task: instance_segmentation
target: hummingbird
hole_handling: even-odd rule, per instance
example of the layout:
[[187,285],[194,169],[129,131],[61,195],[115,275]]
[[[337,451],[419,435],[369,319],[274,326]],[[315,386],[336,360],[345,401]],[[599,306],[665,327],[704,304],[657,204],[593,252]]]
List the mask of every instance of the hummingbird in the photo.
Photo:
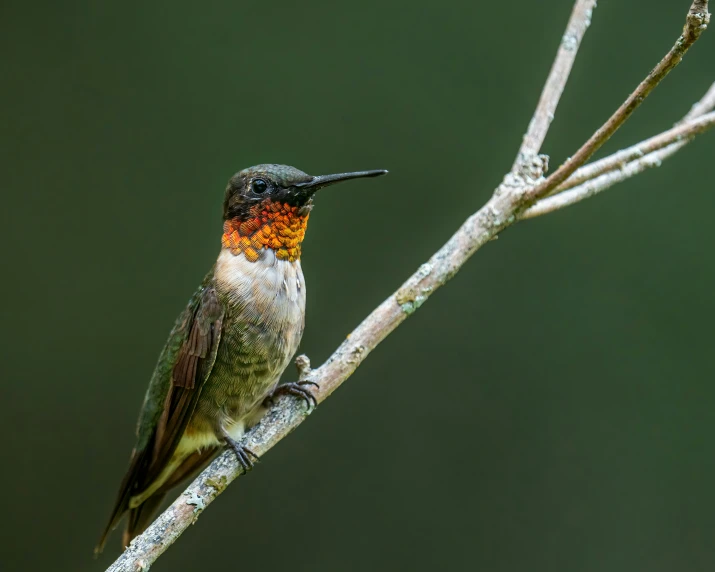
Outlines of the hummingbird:
[[316,191],[338,182],[386,174],[385,169],[316,176],[311,176],[291,166],[265,163],[240,171],[228,180],[223,203],[223,231],[218,258],[176,322],[160,355],[144,399],[137,426],[137,440],[111,516],[94,552],[101,552],[108,536],[125,514],[129,513],[122,541],[125,546],[148,526],[167,492],[208,464],[225,447],[231,447],[245,473],[259,457],[238,442],[247,430],[259,422],[275,395],[288,394],[317,404],[309,386],[314,382],[295,382],[278,385],[278,381],[298,347],[304,328],[306,289],[300,260],[301,248]]

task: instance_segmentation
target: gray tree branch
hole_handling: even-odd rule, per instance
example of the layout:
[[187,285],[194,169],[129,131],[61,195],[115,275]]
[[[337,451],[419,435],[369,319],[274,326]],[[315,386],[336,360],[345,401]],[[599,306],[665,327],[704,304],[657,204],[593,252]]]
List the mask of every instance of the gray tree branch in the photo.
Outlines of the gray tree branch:
[[588,176],[582,176],[576,185],[540,200],[521,214],[520,219],[533,218],[556,211],[591,197],[649,168],[661,166],[663,160],[674,154],[692,140],[698,134],[715,127],[715,111],[680,124],[672,129],[610,156],[600,166],[589,171]]
[[591,22],[592,14],[596,6],[596,0],[576,0],[571,15],[548,77],[545,84],[535,111],[531,120],[512,168],[515,173],[523,165],[529,165],[538,154],[552,122],[562,93],[568,80],[574,62],[583,37]]
[[[317,382],[316,398],[320,404],[351,375],[375,347],[424,303],[432,293],[448,281],[476,251],[516,221],[520,213],[567,179],[630,115],[640,102],[679,61],[684,53],[697,39],[708,22],[707,1],[696,0],[690,10],[684,32],[672,50],[610,119],[589,140],[575,155],[547,179],[540,178],[536,184],[515,172],[508,174],[485,205],[466,220],[450,239],[397,290],[375,309],[346,339],[324,364],[312,371],[306,358],[302,357],[298,360],[301,379]],[[107,571],[113,572],[134,572],[145,570],[184,532],[233,480],[242,474],[233,452],[224,452],[213,461],[166,511],[159,516],[142,535],[138,536]],[[244,437],[243,443],[259,455],[263,455],[304,421],[309,413],[303,403],[283,396],[268,412],[261,422]],[[533,141],[543,140],[550,121],[544,127],[534,128]],[[555,109],[555,101],[548,100],[543,106],[544,110]],[[559,88],[550,97],[557,101],[561,92]],[[536,145],[530,143],[530,149],[539,148],[540,142]],[[577,0],[576,6],[589,4]]]
[[[683,130],[678,130],[677,126],[681,126],[686,123],[707,113],[715,108],[715,84],[714,82],[706,93],[690,110],[676,126],[676,128],[667,131],[631,147],[589,164],[585,165],[579,169],[561,185],[555,189],[554,193],[559,193],[581,184],[614,169],[622,168],[626,163],[639,158],[645,154],[658,150],[662,142],[671,143],[668,139],[669,134],[675,134],[683,137]],[[680,148],[690,140],[684,142]]]
[[685,54],[707,27],[710,17],[708,9],[708,0],[695,0],[690,7],[682,33],[671,49],[608,120],[579,148],[577,152],[548,177],[528,190],[526,203],[532,203],[548,194],[560,185],[582,165],[609,139],[642,103],[652,91],[682,59]]

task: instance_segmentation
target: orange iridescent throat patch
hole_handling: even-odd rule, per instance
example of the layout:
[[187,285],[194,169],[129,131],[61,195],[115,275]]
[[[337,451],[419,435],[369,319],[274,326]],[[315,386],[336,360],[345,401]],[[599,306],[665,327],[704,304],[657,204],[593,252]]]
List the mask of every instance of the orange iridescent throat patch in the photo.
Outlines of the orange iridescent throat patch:
[[309,215],[307,209],[304,214],[299,214],[300,208],[283,203],[267,200],[251,208],[248,218],[236,218],[225,220],[223,228],[222,245],[236,255],[243,253],[249,261],[254,262],[259,259],[260,251],[264,248],[273,249],[279,259],[294,261],[300,258],[301,246],[304,237]]

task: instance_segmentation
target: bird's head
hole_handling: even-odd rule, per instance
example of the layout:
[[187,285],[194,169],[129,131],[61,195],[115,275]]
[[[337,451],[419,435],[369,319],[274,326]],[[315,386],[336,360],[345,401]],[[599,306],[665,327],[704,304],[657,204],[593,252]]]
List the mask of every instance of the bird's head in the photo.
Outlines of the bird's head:
[[248,168],[237,173],[230,179],[226,189],[223,213],[224,223],[223,246],[236,255],[243,254],[250,261],[259,260],[262,249],[271,248],[279,259],[298,260],[315,192],[332,184],[357,178],[378,176],[388,173],[384,170],[365,171],[318,176],[311,176],[291,166],[271,164],[264,164]]

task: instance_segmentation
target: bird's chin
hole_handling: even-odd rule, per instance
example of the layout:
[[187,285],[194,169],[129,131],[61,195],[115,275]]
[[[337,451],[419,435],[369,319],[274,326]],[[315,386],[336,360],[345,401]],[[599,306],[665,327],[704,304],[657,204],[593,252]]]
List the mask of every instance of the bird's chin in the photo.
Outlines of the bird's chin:
[[313,207],[313,204],[312,197],[308,202],[301,206],[299,206],[298,215],[303,216],[307,216],[311,211]]

